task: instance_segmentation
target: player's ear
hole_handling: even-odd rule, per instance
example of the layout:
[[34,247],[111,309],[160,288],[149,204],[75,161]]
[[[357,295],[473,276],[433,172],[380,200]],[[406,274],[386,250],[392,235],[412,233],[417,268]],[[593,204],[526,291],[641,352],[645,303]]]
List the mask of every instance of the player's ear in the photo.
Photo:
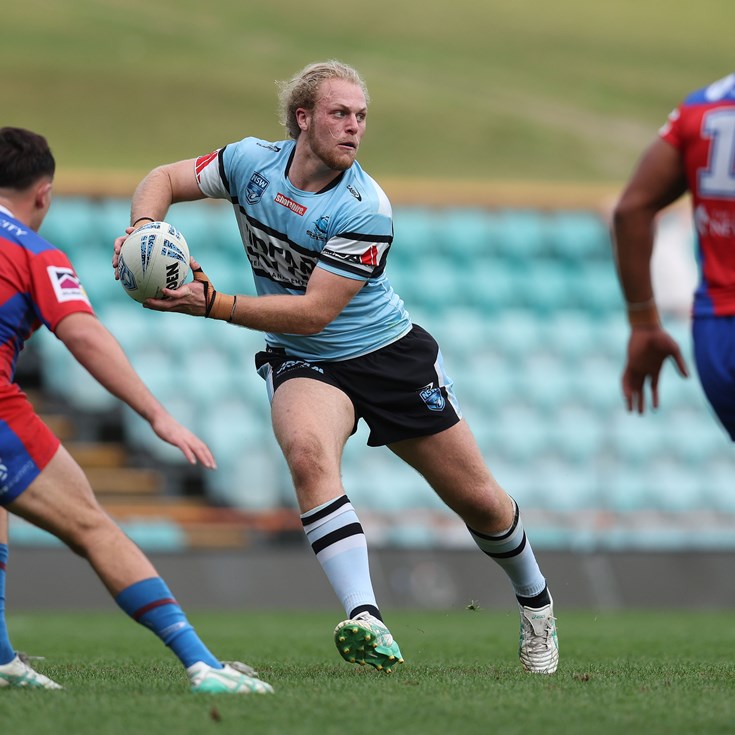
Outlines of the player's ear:
[[52,195],[52,180],[48,178],[43,178],[36,183],[33,189],[33,221],[31,225],[34,230],[38,230],[50,207]]
[[43,210],[47,210],[50,205],[51,201],[52,181],[46,178],[42,178],[36,185],[34,191],[34,204],[36,209]]
[[304,108],[298,108],[295,112],[295,118],[300,130],[304,131],[308,130],[310,119],[310,112]]

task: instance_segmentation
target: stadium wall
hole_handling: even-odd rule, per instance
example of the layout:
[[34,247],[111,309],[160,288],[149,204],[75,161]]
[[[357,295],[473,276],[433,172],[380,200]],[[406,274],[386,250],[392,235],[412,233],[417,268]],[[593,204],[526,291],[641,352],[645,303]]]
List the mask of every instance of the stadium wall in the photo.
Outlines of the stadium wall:
[[[605,611],[620,609],[721,609],[735,606],[735,579],[732,574],[732,554],[727,552],[620,552],[608,553],[541,552],[538,556],[554,595],[558,613],[571,608]],[[309,548],[299,547],[261,548],[240,552],[200,551],[171,554],[151,553],[150,558],[183,605],[190,610],[258,610],[279,609],[333,610],[339,617],[339,605]],[[454,550],[374,549],[371,555],[372,575],[377,596],[386,612],[397,608],[460,609],[474,603],[485,609],[514,610],[514,602],[508,582],[499,568],[476,550]],[[8,584],[8,600],[13,613],[35,610],[116,609],[113,603],[85,561],[63,548],[44,549],[23,547],[13,547]]]

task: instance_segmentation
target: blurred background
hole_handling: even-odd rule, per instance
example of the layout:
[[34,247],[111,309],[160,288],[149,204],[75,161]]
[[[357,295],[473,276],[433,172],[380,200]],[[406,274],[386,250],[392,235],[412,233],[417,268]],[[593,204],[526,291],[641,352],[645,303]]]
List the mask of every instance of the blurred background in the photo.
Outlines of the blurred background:
[[[654,0],[598,5],[575,0],[501,2],[461,0],[435,8],[409,0],[375,0],[367,5],[238,2],[33,0],[6,8],[0,32],[2,122],[46,134],[57,159],[56,199],[40,233],[69,254],[103,323],[116,335],[146,382],[170,410],[211,445],[220,466],[216,472],[193,471],[138,418],[99,388],[50,333],[38,333],[23,353],[17,376],[45,417],[85,468],[105,506],[194,605],[335,605],[303,536],[287,469],[272,435],[265,386],[253,369],[253,355],[263,344],[259,333],[179,315],[148,313],[124,294],[110,267],[112,240],[125,230],[134,185],[155,165],[205,153],[250,134],[277,141],[285,136],[276,119],[276,80],[286,79],[310,61],[336,57],[359,68],[373,97],[359,162],[384,187],[394,206],[395,236],[387,273],[415,321],[437,336],[464,411],[494,474],[517,501],[558,603],[606,608],[634,605],[720,606],[735,603],[731,566],[735,537],[732,448],[705,402],[695,376],[683,381],[668,364],[662,378],[660,410],[642,417],[625,413],[619,385],[628,333],[609,240],[610,209],[640,155],[666,117],[687,93],[731,72],[730,2],[712,0],[680,8]],[[344,483],[372,544],[375,582],[383,604],[447,606],[477,600],[490,606],[510,604],[506,584],[475,549],[463,525],[436,499],[420,477],[383,449],[367,449],[362,426],[345,451]],[[231,209],[221,202],[175,205],[168,214],[220,290],[252,294],[252,281]],[[679,342],[692,369],[688,314],[696,273],[687,200],[662,214],[656,246],[655,285],[665,324]],[[61,579],[89,577],[51,537],[13,518],[10,537],[16,574],[10,605],[48,607],[50,586],[57,606],[68,604]],[[108,604],[92,580],[88,597],[75,597],[73,604]]]

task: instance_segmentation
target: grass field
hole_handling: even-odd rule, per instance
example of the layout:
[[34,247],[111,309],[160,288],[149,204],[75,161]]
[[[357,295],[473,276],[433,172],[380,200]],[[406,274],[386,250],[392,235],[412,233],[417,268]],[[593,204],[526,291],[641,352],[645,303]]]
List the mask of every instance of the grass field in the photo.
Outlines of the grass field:
[[416,0],[376,0],[343,7],[327,0],[262,2],[247,0],[124,0],[33,0],[5,4],[0,30],[3,123],[31,127],[49,136],[62,171],[83,170],[144,172],[161,162],[197,155],[249,134],[280,139],[283,133],[275,118],[275,84],[311,61],[336,56],[360,68],[373,93],[369,126],[359,160],[376,177],[427,177],[443,181],[448,193],[454,180],[619,182],[627,176],[641,149],[685,93],[732,71],[732,0],[710,0],[672,5],[661,0],[622,0],[606,4],[577,0],[500,2],[496,0],[454,0],[450,3],[421,3]]
[[391,613],[390,622],[407,662],[391,677],[342,662],[333,649],[330,634],[336,619],[326,613],[195,614],[191,619],[213,650],[224,657],[241,658],[256,666],[277,691],[273,697],[218,697],[189,694],[181,667],[151,634],[115,613],[10,615],[15,646],[47,657],[38,666],[67,687],[64,692],[0,691],[0,721],[4,733],[99,735],[226,733],[324,735],[333,733],[370,734],[377,732],[444,734],[484,733],[566,735],[732,733],[735,720],[735,666],[732,655],[735,640],[730,613],[630,612],[603,615],[580,612],[562,612],[559,623],[562,664],[552,678],[523,674],[516,657],[517,616],[481,610],[475,611]]

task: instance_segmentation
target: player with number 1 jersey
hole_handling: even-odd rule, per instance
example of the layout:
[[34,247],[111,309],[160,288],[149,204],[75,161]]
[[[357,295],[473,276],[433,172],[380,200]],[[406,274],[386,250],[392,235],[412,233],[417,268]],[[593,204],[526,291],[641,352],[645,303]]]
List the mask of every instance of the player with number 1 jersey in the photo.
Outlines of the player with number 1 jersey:
[[660,131],[661,138],[676,148],[681,156],[692,201],[699,259],[701,266],[701,282],[694,296],[693,313],[698,316],[735,314],[735,250],[732,245],[735,234],[735,171],[732,166],[735,159],[735,73],[725,78],[692,93],[673,111]]

